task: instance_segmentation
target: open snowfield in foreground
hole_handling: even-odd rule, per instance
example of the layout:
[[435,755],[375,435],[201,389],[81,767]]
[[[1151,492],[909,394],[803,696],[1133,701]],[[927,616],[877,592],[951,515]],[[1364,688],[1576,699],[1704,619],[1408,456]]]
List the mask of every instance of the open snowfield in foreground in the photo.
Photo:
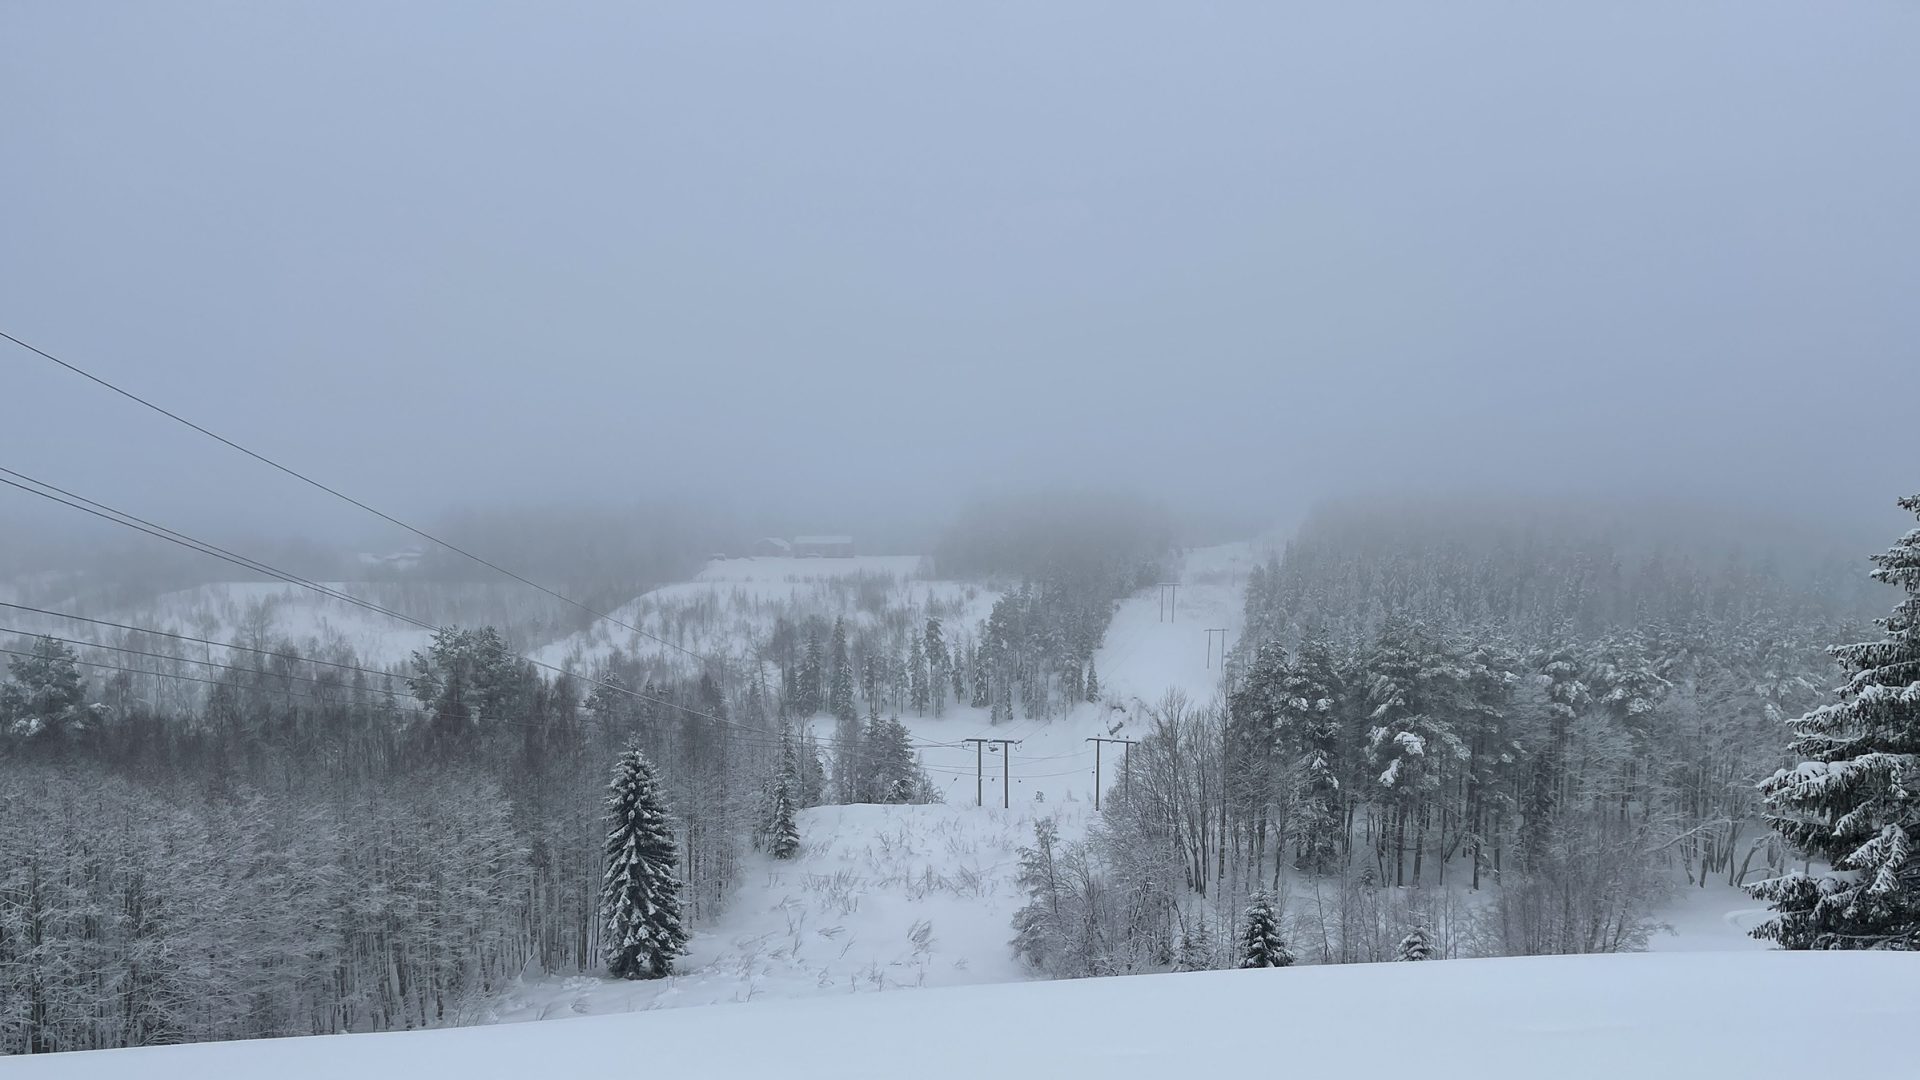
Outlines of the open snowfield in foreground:
[[1170,1076],[1432,1077],[1483,1080],[1674,1078],[1717,1080],[1819,1068],[1799,1035],[1825,1031],[1873,1076],[1905,1076],[1912,1062],[1900,1038],[1920,1026],[1920,970],[1910,954],[1752,953],[1525,958],[1161,975],[770,1002],[743,1008],[710,1008],[475,1028],[104,1051],[8,1060],[4,1072],[24,1078],[196,1080],[213,1077],[272,1077],[283,1080],[461,1077],[781,1077],[785,1080],[1063,1078],[1166,1080]]

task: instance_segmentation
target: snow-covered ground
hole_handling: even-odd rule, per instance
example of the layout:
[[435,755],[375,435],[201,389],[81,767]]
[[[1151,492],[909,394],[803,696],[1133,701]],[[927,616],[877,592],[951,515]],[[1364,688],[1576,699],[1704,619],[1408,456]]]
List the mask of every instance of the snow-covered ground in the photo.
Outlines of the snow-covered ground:
[[1818,1052],[1787,1036],[1781,1017],[1790,1015],[1792,1032],[1828,1032],[1862,1047],[1852,1055],[1871,1073],[1906,1076],[1901,1033],[1920,1029],[1920,981],[1905,953],[1761,953],[1554,957],[1235,971],[957,988],[926,992],[577,1019],[556,1023],[135,1049],[12,1059],[7,1074],[24,1078],[194,1080],[206,1077],[353,1078],[614,1076],[858,1078],[1099,1077],[1116,1080],[1279,1073],[1312,1077],[1473,1077],[1477,1080],[1619,1080],[1623,1077],[1749,1078],[1783,1069],[1820,1071]]
[[1770,944],[1752,938],[1748,932],[1769,917],[1767,908],[1737,888],[1714,882],[1702,887],[1680,885],[1666,908],[1656,916],[1669,927],[1666,932],[1656,933],[1647,945],[1650,952],[1720,951],[1747,951],[1770,949]]
[[[885,990],[1019,981],[1029,977],[1007,949],[1012,913],[1024,900],[1016,883],[1018,848],[1031,841],[1034,812],[1028,808],[854,805],[813,807],[798,816],[804,846],[798,858],[784,863],[761,855],[747,855],[739,887],[717,924],[695,930],[677,976],[656,982],[622,982],[592,976],[527,982],[499,1004],[492,1019],[512,1021],[809,996],[862,994]],[[1086,812],[1072,809],[1060,816],[1063,835],[1075,835],[1085,829]]]

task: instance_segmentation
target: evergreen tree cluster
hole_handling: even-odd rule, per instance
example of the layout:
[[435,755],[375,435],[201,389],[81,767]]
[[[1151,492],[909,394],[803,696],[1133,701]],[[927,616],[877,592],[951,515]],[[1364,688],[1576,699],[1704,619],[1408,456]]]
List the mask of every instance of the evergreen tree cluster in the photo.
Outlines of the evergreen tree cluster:
[[[1920,528],[1907,532],[1889,551],[1873,556],[1873,579],[1900,588],[1906,594],[1890,615],[1877,621],[1882,632],[1878,639],[1833,647],[1832,654],[1848,672],[1837,698],[1790,722],[1792,752],[1806,760],[1777,772],[1761,784],[1770,823],[1799,852],[1826,865],[1817,872],[1798,871],[1753,884],[1752,894],[1772,903],[1775,915],[1754,934],[1793,949],[1920,948]],[[1899,500],[1902,508],[1920,516],[1920,495]]]

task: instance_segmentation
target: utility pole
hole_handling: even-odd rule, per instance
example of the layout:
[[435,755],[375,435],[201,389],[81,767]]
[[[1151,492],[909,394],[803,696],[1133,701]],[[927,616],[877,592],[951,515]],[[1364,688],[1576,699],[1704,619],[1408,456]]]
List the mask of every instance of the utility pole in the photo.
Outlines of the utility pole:
[[1163,582],[1158,585],[1160,592],[1160,622],[1174,622],[1176,612],[1178,582]]
[[1211,670],[1211,660],[1213,653],[1213,635],[1220,634],[1220,653],[1224,667],[1226,656],[1225,651],[1227,639],[1228,628],[1209,628],[1205,630],[1207,646],[1207,668]]
[[1005,748],[1005,770],[1003,776],[1003,808],[1010,807],[1010,781],[1011,747],[1017,744],[1017,740],[1001,739],[967,738],[959,741],[966,743],[976,744],[976,806],[983,805],[983,756],[986,745],[993,744]]
[[[1096,749],[1096,779],[1094,807],[1096,811],[1100,811],[1101,799],[1101,745],[1105,743],[1117,743],[1129,747],[1133,744],[1134,740],[1122,738],[1088,737],[1085,741],[1094,742]],[[1125,767],[1123,757],[1123,776],[1126,776]]]

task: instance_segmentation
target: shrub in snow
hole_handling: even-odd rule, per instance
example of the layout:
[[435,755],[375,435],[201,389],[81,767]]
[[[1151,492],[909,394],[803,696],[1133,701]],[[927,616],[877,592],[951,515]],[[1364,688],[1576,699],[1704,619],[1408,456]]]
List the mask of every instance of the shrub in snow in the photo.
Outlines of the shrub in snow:
[[1396,957],[1397,961],[1427,961],[1435,958],[1431,934],[1423,917],[1416,922],[1412,930],[1399,943]]
[[1271,896],[1264,892],[1255,893],[1245,914],[1245,922],[1240,941],[1240,968],[1265,968],[1290,966],[1295,960],[1281,936]]

